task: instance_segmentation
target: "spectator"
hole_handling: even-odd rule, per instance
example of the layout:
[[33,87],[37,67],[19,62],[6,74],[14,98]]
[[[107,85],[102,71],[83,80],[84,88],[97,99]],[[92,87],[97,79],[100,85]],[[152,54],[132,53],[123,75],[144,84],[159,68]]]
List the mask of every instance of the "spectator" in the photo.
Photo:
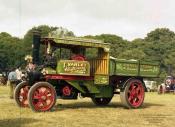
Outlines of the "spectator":
[[9,95],[11,99],[13,99],[13,95],[15,87],[16,87],[17,76],[15,71],[13,70],[15,69],[12,69],[8,76],[8,83],[7,83],[9,86],[10,90],[9,91]]
[[16,76],[17,80],[16,85],[21,82],[22,76],[22,72],[20,67],[16,69],[15,72],[16,72]]
[[27,72],[30,72],[34,70],[35,69],[35,65],[31,62],[30,61],[26,67]]

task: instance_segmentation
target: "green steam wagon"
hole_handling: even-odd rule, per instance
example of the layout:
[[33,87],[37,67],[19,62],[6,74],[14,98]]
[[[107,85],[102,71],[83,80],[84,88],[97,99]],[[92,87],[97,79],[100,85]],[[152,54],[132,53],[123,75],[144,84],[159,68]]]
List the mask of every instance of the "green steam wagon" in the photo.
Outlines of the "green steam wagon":
[[[33,69],[28,74],[28,80],[20,83],[15,90],[15,99],[18,106],[23,107],[30,107],[34,111],[47,111],[52,109],[56,102],[56,98],[67,99],[77,99],[78,96],[85,97],[90,97],[95,104],[101,106],[107,105],[111,100],[115,94],[120,94],[121,100],[124,106],[128,108],[139,108],[143,104],[145,92],[147,91],[144,83],[142,78],[154,78],[158,77],[159,73],[159,64],[151,62],[151,63],[138,60],[127,60],[114,58],[109,56],[110,49],[110,45],[101,41],[97,40],[78,38],[72,38],[68,37],[60,38],[55,36],[41,37],[39,32],[35,31],[33,37]],[[42,63],[39,54],[41,54],[41,49],[44,49],[45,53],[42,57],[43,61]]]

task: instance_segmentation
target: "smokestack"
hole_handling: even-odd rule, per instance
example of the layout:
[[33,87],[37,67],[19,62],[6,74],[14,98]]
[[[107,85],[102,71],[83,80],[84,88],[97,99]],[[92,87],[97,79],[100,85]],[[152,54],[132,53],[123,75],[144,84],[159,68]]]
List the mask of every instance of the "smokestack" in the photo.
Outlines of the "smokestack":
[[169,64],[168,67],[168,75],[171,76],[172,74],[172,65]]
[[33,64],[35,64],[39,65],[40,62],[39,57],[40,42],[41,36],[41,31],[37,30],[34,30],[33,33],[33,50],[32,54],[33,60]]

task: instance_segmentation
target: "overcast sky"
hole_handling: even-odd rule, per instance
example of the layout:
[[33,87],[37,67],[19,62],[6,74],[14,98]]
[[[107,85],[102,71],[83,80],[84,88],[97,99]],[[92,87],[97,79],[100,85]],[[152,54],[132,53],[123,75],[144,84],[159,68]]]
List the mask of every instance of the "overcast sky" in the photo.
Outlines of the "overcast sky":
[[0,32],[6,31],[14,36],[23,37],[26,32],[31,28],[38,25],[45,24],[53,26],[61,26],[66,28],[74,32],[78,36],[90,35],[95,35],[105,33],[116,34],[123,37],[125,39],[131,40],[135,38],[141,38],[145,37],[147,33],[154,29],[158,27],[166,27],[171,30],[175,31],[175,0],[0,0]]

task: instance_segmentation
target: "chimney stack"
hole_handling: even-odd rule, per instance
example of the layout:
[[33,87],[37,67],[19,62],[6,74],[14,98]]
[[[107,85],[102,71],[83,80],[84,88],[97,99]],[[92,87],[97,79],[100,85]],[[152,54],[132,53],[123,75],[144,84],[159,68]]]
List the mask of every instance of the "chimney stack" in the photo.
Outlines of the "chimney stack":
[[33,50],[32,54],[33,60],[33,64],[39,65],[40,61],[39,56],[40,42],[41,36],[41,31],[39,30],[34,30],[33,33]]

